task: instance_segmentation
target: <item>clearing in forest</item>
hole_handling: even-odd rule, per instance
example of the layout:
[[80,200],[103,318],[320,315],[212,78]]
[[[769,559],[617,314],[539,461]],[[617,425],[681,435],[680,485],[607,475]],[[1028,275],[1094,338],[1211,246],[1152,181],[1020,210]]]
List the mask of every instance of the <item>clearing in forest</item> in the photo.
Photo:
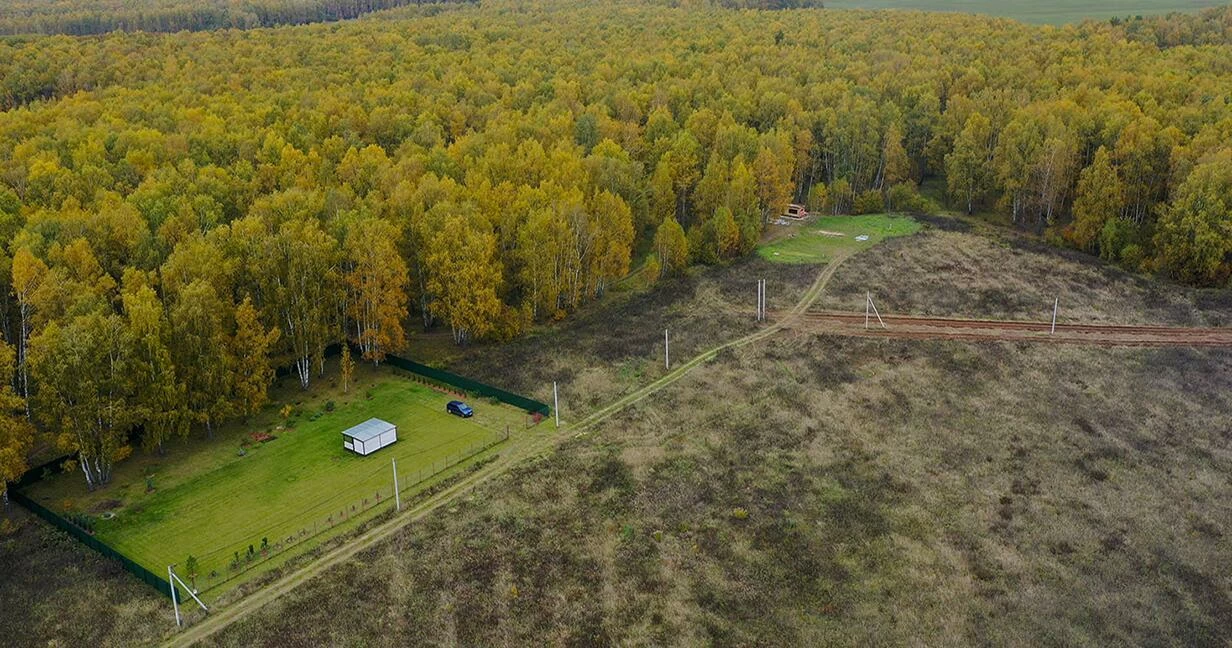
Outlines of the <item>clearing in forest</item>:
[[[186,580],[191,574],[187,556],[196,557],[196,586],[206,593],[225,584],[234,584],[313,547],[394,504],[392,460],[397,460],[399,487],[404,500],[440,475],[494,446],[527,424],[522,411],[487,399],[467,399],[475,414],[466,420],[446,413],[445,404],[456,397],[384,369],[366,369],[360,383],[345,394],[335,387],[308,394],[286,392],[294,412],[284,419],[278,402],[248,423],[223,429],[213,441],[202,439],[170,446],[165,456],[145,452],[117,465],[111,484],[90,494],[77,471],[55,475],[31,486],[26,493],[55,512],[85,514],[97,538],[155,573],[164,573],[171,563]],[[343,449],[342,431],[375,416],[398,426],[398,442],[365,457]]]
[[886,239],[913,234],[921,228],[920,224],[909,217],[889,214],[852,216],[814,216],[802,224],[778,225],[773,227],[786,232],[771,233],[772,240],[758,248],[758,254],[770,261],[784,263],[827,263],[840,256],[864,250]]

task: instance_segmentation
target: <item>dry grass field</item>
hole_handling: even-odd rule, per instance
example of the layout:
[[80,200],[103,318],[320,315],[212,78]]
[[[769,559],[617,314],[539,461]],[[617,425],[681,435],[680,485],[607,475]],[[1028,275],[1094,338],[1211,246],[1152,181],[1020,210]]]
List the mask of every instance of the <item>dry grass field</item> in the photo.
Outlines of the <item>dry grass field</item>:
[[[464,645],[748,645],[989,644],[1006,645],[1226,645],[1232,625],[1232,579],[1228,576],[1232,458],[1227,420],[1232,407],[1232,352],[1086,349],[1048,346],[854,340],[784,334],[763,345],[731,352],[551,455],[502,477],[462,503],[439,513],[213,638],[218,646],[265,644]],[[499,370],[537,384],[546,368],[529,361],[551,348],[557,372],[568,366],[571,401],[595,391],[600,402],[636,382],[639,363],[663,323],[727,292],[731,268],[685,282],[692,287],[640,298],[510,348]],[[866,254],[903,261],[905,272],[954,242],[976,250],[1002,244],[933,231]],[[1132,310],[1152,289],[1113,272],[1099,293],[1126,290],[1123,300],[1087,303],[1089,312],[1155,318],[1153,310]],[[1077,287],[1100,270],[1088,263],[1024,249],[1027,264],[1051,263],[1050,281]],[[1023,268],[993,261],[983,282],[1013,285]],[[857,256],[835,279],[874,265]],[[676,305],[656,308],[653,300],[671,298]],[[638,327],[637,311],[653,320]]]
[[[1226,646],[1232,635],[1232,431],[1232,350],[1162,350],[850,339],[786,332],[720,356],[587,434],[480,487],[476,492],[325,573],[210,639],[218,646],[285,645],[1122,645]],[[542,398],[559,379],[566,421],[662,375],[661,330],[672,329],[674,357],[686,357],[755,328],[746,312],[755,277],[769,277],[773,308],[785,310],[816,276],[816,267],[771,264],[755,259],[670,282],[651,293],[621,295],[572,320],[501,348],[471,348],[452,368]],[[1058,291],[1074,312],[1111,320],[1215,323],[1227,315],[1227,293],[1197,293],[1143,280],[1031,245],[930,227],[915,236],[889,241],[844,263],[821,305],[855,308],[870,285],[887,311],[1026,317],[1030,303]],[[103,631],[100,643],[139,642],[151,636],[148,627],[126,625]],[[117,594],[134,606],[148,598],[137,586]],[[83,618],[104,613],[93,600],[76,608]],[[981,297],[952,285],[1000,292]],[[75,586],[56,581],[61,600]],[[34,611],[24,621],[48,626]]]
[[1060,299],[1058,321],[1075,323],[1162,324],[1185,326],[1232,326],[1232,290],[1201,290],[1129,274],[1082,253],[1057,249],[999,229],[972,236],[964,222],[933,216],[933,227],[910,237],[889,240],[849,261],[831,284],[817,308],[863,311],[865,291],[871,292],[882,313],[965,317],[1049,320],[1056,297]]

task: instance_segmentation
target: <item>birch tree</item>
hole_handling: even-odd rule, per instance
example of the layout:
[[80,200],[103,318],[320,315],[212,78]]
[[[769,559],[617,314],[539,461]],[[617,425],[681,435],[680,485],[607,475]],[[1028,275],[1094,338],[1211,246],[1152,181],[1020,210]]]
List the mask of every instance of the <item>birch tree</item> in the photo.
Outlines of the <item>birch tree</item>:
[[60,450],[79,452],[78,464],[90,490],[110,482],[114,463],[129,456],[128,433],[134,421],[130,398],[132,389],[129,338],[124,321],[118,315],[92,313],[76,317],[64,323],[50,322],[30,343],[30,361],[32,375],[39,385],[35,409],[41,422],[53,431]]
[[345,255],[349,269],[344,279],[348,292],[348,316],[353,327],[353,339],[362,351],[363,358],[377,364],[390,352],[401,350],[407,344],[402,322],[408,313],[406,289],[409,279],[406,264],[398,253],[397,242],[401,237],[401,231],[393,223],[370,217],[359,221],[348,231],[345,246]]

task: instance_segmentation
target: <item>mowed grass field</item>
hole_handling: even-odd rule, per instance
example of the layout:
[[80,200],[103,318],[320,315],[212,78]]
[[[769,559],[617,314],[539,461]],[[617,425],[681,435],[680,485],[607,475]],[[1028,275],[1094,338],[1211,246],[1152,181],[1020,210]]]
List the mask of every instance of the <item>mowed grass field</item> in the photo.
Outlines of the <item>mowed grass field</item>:
[[1227,4],[1224,0],[1040,0],[1030,2],[1011,2],[1004,0],[826,0],[826,9],[894,9],[975,13],[1010,18],[1027,22],[1046,24],[1060,24],[1078,22],[1088,18],[1099,19],[1128,16],[1165,14],[1171,12],[1191,12]]
[[[826,263],[840,254],[867,249],[886,239],[913,234],[921,228],[920,224],[909,217],[885,214],[851,216],[826,216],[814,217],[807,222],[771,226],[771,240],[758,248],[758,253],[765,259],[773,262],[815,264]],[[861,236],[868,236],[866,240],[856,240]]]
[[[392,460],[396,459],[403,498],[418,482],[503,438],[507,425],[511,432],[523,429],[526,416],[519,410],[484,400],[468,400],[477,414],[467,420],[445,413],[445,404],[453,397],[383,369],[373,372],[328,412],[324,403],[335,396],[331,391],[298,401],[297,414],[284,421],[275,411],[269,416],[219,435],[224,438],[192,444],[188,449],[160,458],[155,454],[120,464],[110,486],[88,494],[78,473],[63,473],[33,486],[28,493],[53,510],[75,509],[93,514],[96,537],[158,574],[169,564],[178,563],[182,574],[189,553],[200,561],[198,587],[206,589],[241,571],[230,566],[237,552],[243,560],[251,544],[259,554],[263,538],[267,538],[271,555],[346,526],[365,511],[393,507]],[[375,416],[398,425],[398,442],[367,457],[343,449],[341,431]],[[240,444],[252,432],[271,430],[276,440],[248,444],[241,456]],[[147,476],[155,489],[147,493]],[[101,519],[106,512],[114,513],[113,519]]]

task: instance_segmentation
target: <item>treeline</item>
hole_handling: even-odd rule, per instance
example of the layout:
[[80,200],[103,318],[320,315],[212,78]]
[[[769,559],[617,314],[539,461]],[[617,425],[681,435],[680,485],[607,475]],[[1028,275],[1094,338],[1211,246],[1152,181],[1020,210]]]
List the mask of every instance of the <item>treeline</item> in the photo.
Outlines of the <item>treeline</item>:
[[599,296],[630,269],[635,250],[647,250],[647,275],[676,273],[692,262],[721,262],[752,250],[766,221],[795,199],[827,213],[922,209],[920,182],[943,185],[954,208],[1003,213],[1015,223],[1130,266],[1204,285],[1227,285],[1232,269],[1232,233],[1227,216],[1232,188],[1232,81],[1229,46],[1159,48],[1128,40],[1108,22],[1052,30],[969,16],[906,13],[694,11],[636,4],[547,4],[509,1],[439,16],[274,30],[38,38],[0,42],[5,90],[34,78],[43,98],[12,103],[0,116],[0,305],[0,328],[13,349],[14,399],[28,398],[33,418],[81,453],[91,482],[103,482],[135,429],[149,448],[184,434],[201,434],[260,405],[272,366],[294,366],[304,386],[320,374],[324,347],[348,338],[372,360],[403,346],[412,328],[448,327],[458,342],[515,337],[537,321],[560,318]]
[[[703,0],[708,4],[729,9],[783,10],[790,9],[824,8],[824,0]],[[687,4],[689,0],[683,0],[682,4]]]
[[1127,39],[1154,45],[1162,48],[1182,46],[1223,45],[1232,43],[1232,6],[1222,6],[1191,13],[1175,13],[1164,16],[1136,16],[1125,18],[1115,18],[1110,21]]
[[456,2],[474,2],[478,0],[19,0],[9,0],[0,7],[0,34],[41,34],[92,35],[118,31],[170,32],[257,28],[352,19],[367,13],[404,6]]

